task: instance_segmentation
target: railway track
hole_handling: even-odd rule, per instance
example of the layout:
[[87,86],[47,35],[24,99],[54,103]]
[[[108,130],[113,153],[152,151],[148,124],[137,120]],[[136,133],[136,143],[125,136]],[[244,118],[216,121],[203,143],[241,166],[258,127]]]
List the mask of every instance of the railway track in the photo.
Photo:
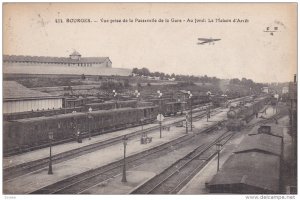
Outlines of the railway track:
[[[116,175],[120,174],[122,170],[123,164],[122,160],[120,160],[104,166],[99,168],[88,171],[63,180],[48,186],[39,189],[39,190],[32,192],[32,194],[72,194],[79,193],[87,189]],[[180,138],[149,150],[133,155],[127,158],[127,167],[131,168],[141,164],[147,161],[152,158],[157,158],[157,157],[179,148],[196,141],[195,140],[194,136],[189,135],[185,135]],[[207,132],[211,131],[215,129],[214,127],[220,125],[217,123],[213,126],[211,126],[202,132]],[[210,158],[208,156],[206,159],[208,163]],[[173,122],[174,124],[179,122]],[[228,135],[228,141],[230,138]],[[176,189],[171,191],[177,190]]]
[[[79,148],[60,153],[52,156],[52,163],[55,164],[74,158],[82,155],[102,149],[110,146],[116,144],[121,143],[124,136],[123,135],[111,139],[99,142],[92,144]],[[49,162],[49,158],[45,157],[40,159],[21,164],[3,169],[3,180],[5,181],[10,180],[17,177],[43,168],[48,167]],[[126,135],[127,138],[132,138],[142,134],[143,133],[148,133],[159,129],[159,125],[152,127],[143,130],[135,131]],[[164,127],[175,125],[180,122],[185,120],[180,119],[175,121],[161,126]],[[199,120],[207,115],[205,113],[201,113],[194,116],[195,121]],[[214,115],[220,111],[214,110]],[[196,112],[198,113],[202,111]]]
[[[179,192],[201,169],[214,157],[217,152],[214,149],[214,145],[217,143],[226,144],[228,140],[230,140],[234,133],[228,131],[221,135],[219,141],[218,139],[214,141],[206,146],[201,146],[196,149],[188,155],[179,160],[159,174],[154,177],[130,193],[133,194],[175,194]],[[252,128],[255,126],[261,125],[282,117],[286,114],[285,113],[279,112],[271,117],[254,123],[245,127],[245,129]]]
[[[123,168],[123,159],[122,159],[101,167],[87,171],[85,172],[71,177],[42,188],[31,193],[32,194],[74,194],[79,193],[95,185],[121,173]],[[149,161],[149,159],[157,158],[175,150],[183,147],[187,145],[195,144],[200,141],[201,136],[200,134],[204,132],[208,132],[214,130],[210,127],[219,125],[219,123],[215,123],[215,124],[198,133],[191,135],[185,135],[177,139],[153,148],[130,156],[126,158],[127,162],[126,165],[127,169],[135,167]],[[195,139],[197,136],[198,140]]]
[[214,149],[216,143],[221,143],[224,145],[234,134],[233,132],[225,131],[221,134],[222,135],[210,143],[206,145],[202,145],[197,148],[187,155],[177,161],[161,173],[157,175],[145,183],[135,190],[130,193],[133,194],[175,194],[199,172],[210,160],[216,153]]

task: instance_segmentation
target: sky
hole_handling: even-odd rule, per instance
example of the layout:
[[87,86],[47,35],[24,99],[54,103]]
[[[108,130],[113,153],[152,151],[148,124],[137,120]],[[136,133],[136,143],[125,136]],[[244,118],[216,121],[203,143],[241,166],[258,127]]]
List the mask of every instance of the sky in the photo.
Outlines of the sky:
[[[219,78],[240,78],[244,77],[259,82],[280,82],[291,81],[297,70],[297,3],[251,3],[245,4],[231,3],[139,3],[43,3],[17,3],[3,5],[3,54],[14,55],[49,56],[67,57],[76,49],[84,57],[109,57],[114,68],[140,68],[145,67],[152,71],[199,76],[215,76]],[[222,39],[212,44],[197,45],[198,38],[211,38]],[[90,20],[89,23],[82,22],[78,23],[67,23],[67,19],[77,19]],[[116,19],[132,19],[134,22],[109,22]],[[266,31],[268,26],[273,31],[277,26],[277,31],[272,35]],[[156,22],[137,22],[136,19],[156,20]],[[248,20],[246,22],[233,22],[234,19]],[[215,19],[223,19],[232,22],[220,22]],[[195,24],[195,19],[206,20]],[[108,23],[102,23],[101,19],[108,20]],[[55,23],[61,19],[64,23]],[[159,23],[159,19],[165,20]],[[164,21],[169,18],[169,22]]]

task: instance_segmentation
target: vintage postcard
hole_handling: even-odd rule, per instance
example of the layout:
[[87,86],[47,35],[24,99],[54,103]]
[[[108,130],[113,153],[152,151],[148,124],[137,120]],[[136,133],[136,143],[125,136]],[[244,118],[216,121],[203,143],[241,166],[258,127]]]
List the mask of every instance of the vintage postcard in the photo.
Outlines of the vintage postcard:
[[37,194],[43,194],[47,198],[52,198],[49,194],[73,195],[71,199],[84,198],[100,198],[93,195],[127,195],[133,197],[137,194],[200,195],[204,198],[220,198],[224,195],[239,194],[231,198],[240,198],[241,194],[249,198],[269,199],[279,194],[286,199],[294,199],[297,194],[297,29],[298,3],[3,3],[3,47],[2,67],[3,102],[2,167],[3,171],[2,192],[6,199],[37,198]]

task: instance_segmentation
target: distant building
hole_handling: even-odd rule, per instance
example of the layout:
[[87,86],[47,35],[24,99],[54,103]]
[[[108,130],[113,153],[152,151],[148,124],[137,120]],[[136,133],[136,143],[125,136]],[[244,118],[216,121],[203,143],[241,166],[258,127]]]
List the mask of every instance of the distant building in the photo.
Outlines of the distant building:
[[3,55],[3,74],[48,74],[83,75],[81,74],[87,75],[110,76],[128,76],[132,75],[132,69],[122,68],[112,68],[112,63],[109,57],[84,57],[75,50],[69,57],[57,57],[35,56],[11,55]]
[[29,89],[13,81],[3,81],[3,114],[12,113],[43,110],[54,109],[52,108],[57,109],[62,108],[63,98],[58,96],[55,96],[45,93]]
[[25,56],[19,55],[21,56],[13,55],[5,55],[3,56],[3,60],[4,64],[11,66],[68,66],[73,67],[71,66],[86,67],[91,67],[110,68],[112,67],[112,63],[109,57],[82,57],[81,54],[76,51],[73,52],[73,53],[68,56],[70,57],[56,57],[34,56]]
[[175,100],[176,98],[178,102],[187,102],[189,98],[190,94],[189,95],[188,91],[184,90],[181,90],[175,93]]
[[263,93],[269,93],[269,88],[267,87],[263,87],[262,90]]
[[282,90],[282,94],[285,94],[289,92],[289,87],[283,87]]

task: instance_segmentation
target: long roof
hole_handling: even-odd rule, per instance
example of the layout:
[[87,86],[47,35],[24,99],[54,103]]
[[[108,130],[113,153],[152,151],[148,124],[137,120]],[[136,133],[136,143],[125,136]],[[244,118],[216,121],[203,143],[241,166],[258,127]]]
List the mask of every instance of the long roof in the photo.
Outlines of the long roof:
[[275,124],[276,123],[265,123],[267,124],[263,124],[271,127],[271,132],[269,133],[258,133],[258,131],[259,127],[257,126],[252,129],[251,130],[248,134],[249,135],[265,134],[275,136],[281,138],[283,138],[283,127],[280,126]]
[[56,96],[54,96],[47,93],[39,92],[41,91],[32,90],[14,81],[3,81],[3,96],[4,100],[14,99],[18,99],[37,98],[59,98]]
[[111,62],[109,58],[110,57],[82,57],[79,59],[72,59],[69,57],[55,57],[37,56],[33,56],[13,55],[3,55],[3,62],[27,62],[46,63],[61,63],[72,64],[91,63],[102,63],[106,61],[106,60],[110,62]]
[[39,67],[29,63],[25,66],[7,66],[4,62],[3,67],[3,73],[6,74],[48,74],[52,75],[56,74],[61,75],[83,75],[81,74],[90,75],[112,76],[114,75],[117,76],[130,76],[132,71],[132,69],[122,68],[110,68],[104,67],[100,68],[96,67],[70,67],[66,65],[60,65],[48,67]]
[[252,151],[265,152],[263,153],[271,154],[279,156],[281,156],[282,144],[282,138],[267,134],[258,134],[256,135],[246,136],[240,144],[238,148],[235,152],[236,153],[238,153]]
[[219,173],[215,175],[209,184],[210,186],[214,185],[241,184],[259,188],[263,190],[268,190],[275,193],[279,193],[279,187],[280,165],[280,159],[278,156],[256,152],[246,152],[248,153],[235,154],[231,155],[228,159],[224,164]]
[[[68,118],[72,118],[72,117],[76,118],[85,116],[88,114],[85,112],[76,112],[74,113],[70,113],[62,114],[51,116],[43,116],[39,117],[27,118],[15,120],[12,121],[24,123],[29,122],[44,121],[61,119]],[[104,115],[112,115],[127,111],[132,111],[136,110],[136,108],[132,108],[124,107],[126,108],[122,108],[107,110],[102,110],[92,111],[91,114],[92,116],[97,115],[97,116]]]

